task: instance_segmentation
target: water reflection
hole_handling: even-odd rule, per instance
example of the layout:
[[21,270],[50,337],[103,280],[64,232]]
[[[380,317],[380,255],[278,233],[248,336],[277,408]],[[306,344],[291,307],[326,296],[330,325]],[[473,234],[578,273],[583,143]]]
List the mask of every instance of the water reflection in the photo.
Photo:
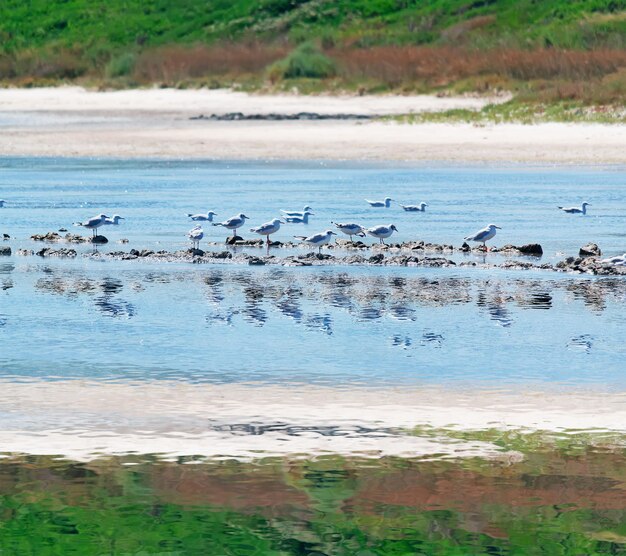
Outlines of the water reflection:
[[[44,554],[51,545],[58,554],[158,554],[167,553],[204,554],[314,555],[477,554],[623,554],[626,541],[624,518],[626,510],[626,462],[623,453],[588,450],[580,453],[538,452],[523,461],[501,465],[476,461],[420,461],[390,458],[374,461],[335,457],[201,463],[190,457],[164,463],[153,456],[115,457],[83,463],[60,460],[52,456],[14,457],[0,461],[0,481],[4,510],[0,549],[8,554]],[[231,430],[244,435],[271,434],[272,429],[233,424]],[[295,435],[308,432],[293,429]]]

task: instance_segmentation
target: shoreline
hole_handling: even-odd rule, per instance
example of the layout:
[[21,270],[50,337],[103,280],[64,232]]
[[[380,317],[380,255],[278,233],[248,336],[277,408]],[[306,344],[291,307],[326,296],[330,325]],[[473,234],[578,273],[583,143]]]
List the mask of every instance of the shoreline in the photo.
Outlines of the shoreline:
[[[466,457],[519,458],[519,454],[505,451],[491,442],[454,438],[454,433],[466,431],[518,430],[522,433],[542,432],[563,435],[575,433],[605,435],[626,433],[626,393],[576,389],[567,392],[542,389],[522,388],[516,391],[452,388],[440,386],[368,388],[359,387],[339,388],[308,385],[302,388],[244,383],[214,385],[159,381],[113,383],[77,380],[2,382],[5,397],[0,403],[4,415],[0,443],[3,453],[54,454],[81,460],[128,453],[158,453],[167,459],[187,455],[248,460],[267,456],[313,457],[324,453],[376,457],[382,456],[456,458]],[[323,434],[335,430],[338,434]],[[409,433],[417,426],[416,434]]]
[[0,156],[77,157],[180,160],[242,160],[295,161],[308,160],[384,162],[511,163],[588,165],[626,164],[626,125],[614,124],[566,123],[514,124],[421,123],[417,124],[370,120],[193,120],[196,116],[239,112],[246,115],[307,112],[338,115],[352,113],[374,116],[439,111],[457,107],[478,109],[494,100],[474,97],[442,98],[431,96],[332,97],[328,96],[251,95],[220,90],[138,90],[103,93],[90,93],[78,88],[64,87],[55,89],[0,89]]

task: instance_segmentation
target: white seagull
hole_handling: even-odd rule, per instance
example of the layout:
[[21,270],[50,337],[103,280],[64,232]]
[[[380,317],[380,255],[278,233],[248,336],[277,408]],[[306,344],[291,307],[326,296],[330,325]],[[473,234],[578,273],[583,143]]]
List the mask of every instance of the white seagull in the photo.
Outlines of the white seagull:
[[379,239],[381,244],[384,244],[384,239],[390,237],[394,231],[398,231],[394,224],[388,225],[381,225],[366,229],[367,234],[371,236]]
[[350,237],[350,241],[353,241],[353,236],[357,235],[364,238],[366,231],[364,227],[355,223],[340,223],[330,222],[338,228],[338,230]]
[[74,225],[76,226],[80,226],[84,227],[93,231],[93,237],[96,237],[96,229],[106,224],[105,223],[106,219],[108,219],[108,216],[104,214],[100,214],[92,218],[91,218],[84,222],[75,222]]
[[239,214],[219,223],[213,223],[212,226],[222,226],[228,229],[233,231],[233,236],[237,235],[236,234],[236,229],[237,229],[244,225],[246,219],[250,218],[243,213],[239,213]]
[[287,216],[292,217],[301,217],[303,216],[305,212],[309,212],[313,210],[310,206],[306,205],[303,209],[302,211],[289,211],[281,209],[280,212],[281,212]]
[[284,216],[284,220],[289,223],[301,223],[308,224],[308,219],[310,215],[314,215],[315,214],[309,211],[304,211],[304,213],[300,216]]
[[372,207],[383,208],[389,208],[390,206],[391,201],[395,201],[387,196],[383,201],[377,201],[365,199],[365,201]]
[[592,206],[587,202],[583,202],[581,206],[582,207],[566,207],[558,206],[559,209],[569,214],[580,214],[585,215],[587,211],[587,206]]
[[336,235],[336,233],[331,230],[327,230],[323,232],[309,236],[294,236],[296,239],[300,239],[305,243],[312,246],[317,247],[319,252],[321,252],[321,247],[329,243],[332,235]]
[[203,239],[204,235],[202,227],[199,225],[197,225],[187,233],[187,235],[191,241],[194,249],[199,249],[200,241]]
[[425,208],[429,205],[423,202],[422,202],[418,204],[420,205],[404,205],[400,204],[401,207],[406,211],[413,212],[417,211],[421,212],[425,212]]
[[278,217],[272,220],[261,225],[257,227],[250,228],[251,232],[266,236],[267,245],[271,244],[270,243],[270,235],[277,232],[280,228],[282,221]]
[[194,214],[188,213],[187,215],[191,220],[196,221],[206,221],[211,222],[213,221],[213,217],[217,214],[213,211],[209,211],[205,214]]
[[492,239],[496,234],[496,230],[501,228],[493,224],[491,224],[486,227],[480,230],[476,233],[470,236],[465,237],[464,240],[467,241],[481,242],[486,248],[486,241]]
[[116,225],[116,226],[120,224],[119,220],[125,220],[125,218],[120,216],[116,214],[111,217],[107,217],[104,222],[104,225]]
[[616,256],[604,259],[603,258],[600,262],[604,264],[611,264],[617,266],[626,266],[626,252],[622,255]]

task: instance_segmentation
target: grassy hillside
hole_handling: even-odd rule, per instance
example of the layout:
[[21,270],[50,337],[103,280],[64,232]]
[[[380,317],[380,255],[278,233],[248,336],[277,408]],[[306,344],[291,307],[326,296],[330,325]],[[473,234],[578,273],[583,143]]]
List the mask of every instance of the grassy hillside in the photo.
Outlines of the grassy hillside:
[[28,0],[4,0],[0,5],[0,34],[4,52],[58,45],[74,48],[149,46],[177,43],[212,42],[219,40],[259,39],[272,41],[286,39],[293,42],[320,37],[329,42],[349,42],[364,46],[375,44],[457,44],[459,40],[481,46],[505,45],[509,47],[554,46],[567,48],[626,47],[626,0],[289,0]]
[[364,92],[465,91],[491,92],[503,89],[513,90],[527,100],[573,100],[585,103],[619,103],[626,97],[626,0],[146,0],[3,0],[0,4],[0,81],[27,86],[74,80],[102,86],[135,86],[155,83],[172,86],[230,86],[259,89],[268,88],[312,92],[350,89]]

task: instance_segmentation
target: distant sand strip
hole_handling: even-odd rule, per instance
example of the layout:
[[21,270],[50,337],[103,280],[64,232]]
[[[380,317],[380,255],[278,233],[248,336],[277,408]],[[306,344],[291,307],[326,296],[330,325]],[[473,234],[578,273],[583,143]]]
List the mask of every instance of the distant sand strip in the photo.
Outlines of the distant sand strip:
[[247,114],[314,112],[321,114],[355,114],[378,115],[465,108],[478,109],[494,99],[465,97],[443,98],[428,96],[339,96],[251,95],[226,91],[156,89],[112,92],[87,92],[77,87],[51,89],[0,89],[0,156],[32,156],[202,159],[323,160],[489,162],[506,162],[589,164],[626,163],[626,126],[591,124],[504,124],[481,126],[466,124],[406,124],[364,121],[223,121],[189,120],[192,116],[240,112]]

